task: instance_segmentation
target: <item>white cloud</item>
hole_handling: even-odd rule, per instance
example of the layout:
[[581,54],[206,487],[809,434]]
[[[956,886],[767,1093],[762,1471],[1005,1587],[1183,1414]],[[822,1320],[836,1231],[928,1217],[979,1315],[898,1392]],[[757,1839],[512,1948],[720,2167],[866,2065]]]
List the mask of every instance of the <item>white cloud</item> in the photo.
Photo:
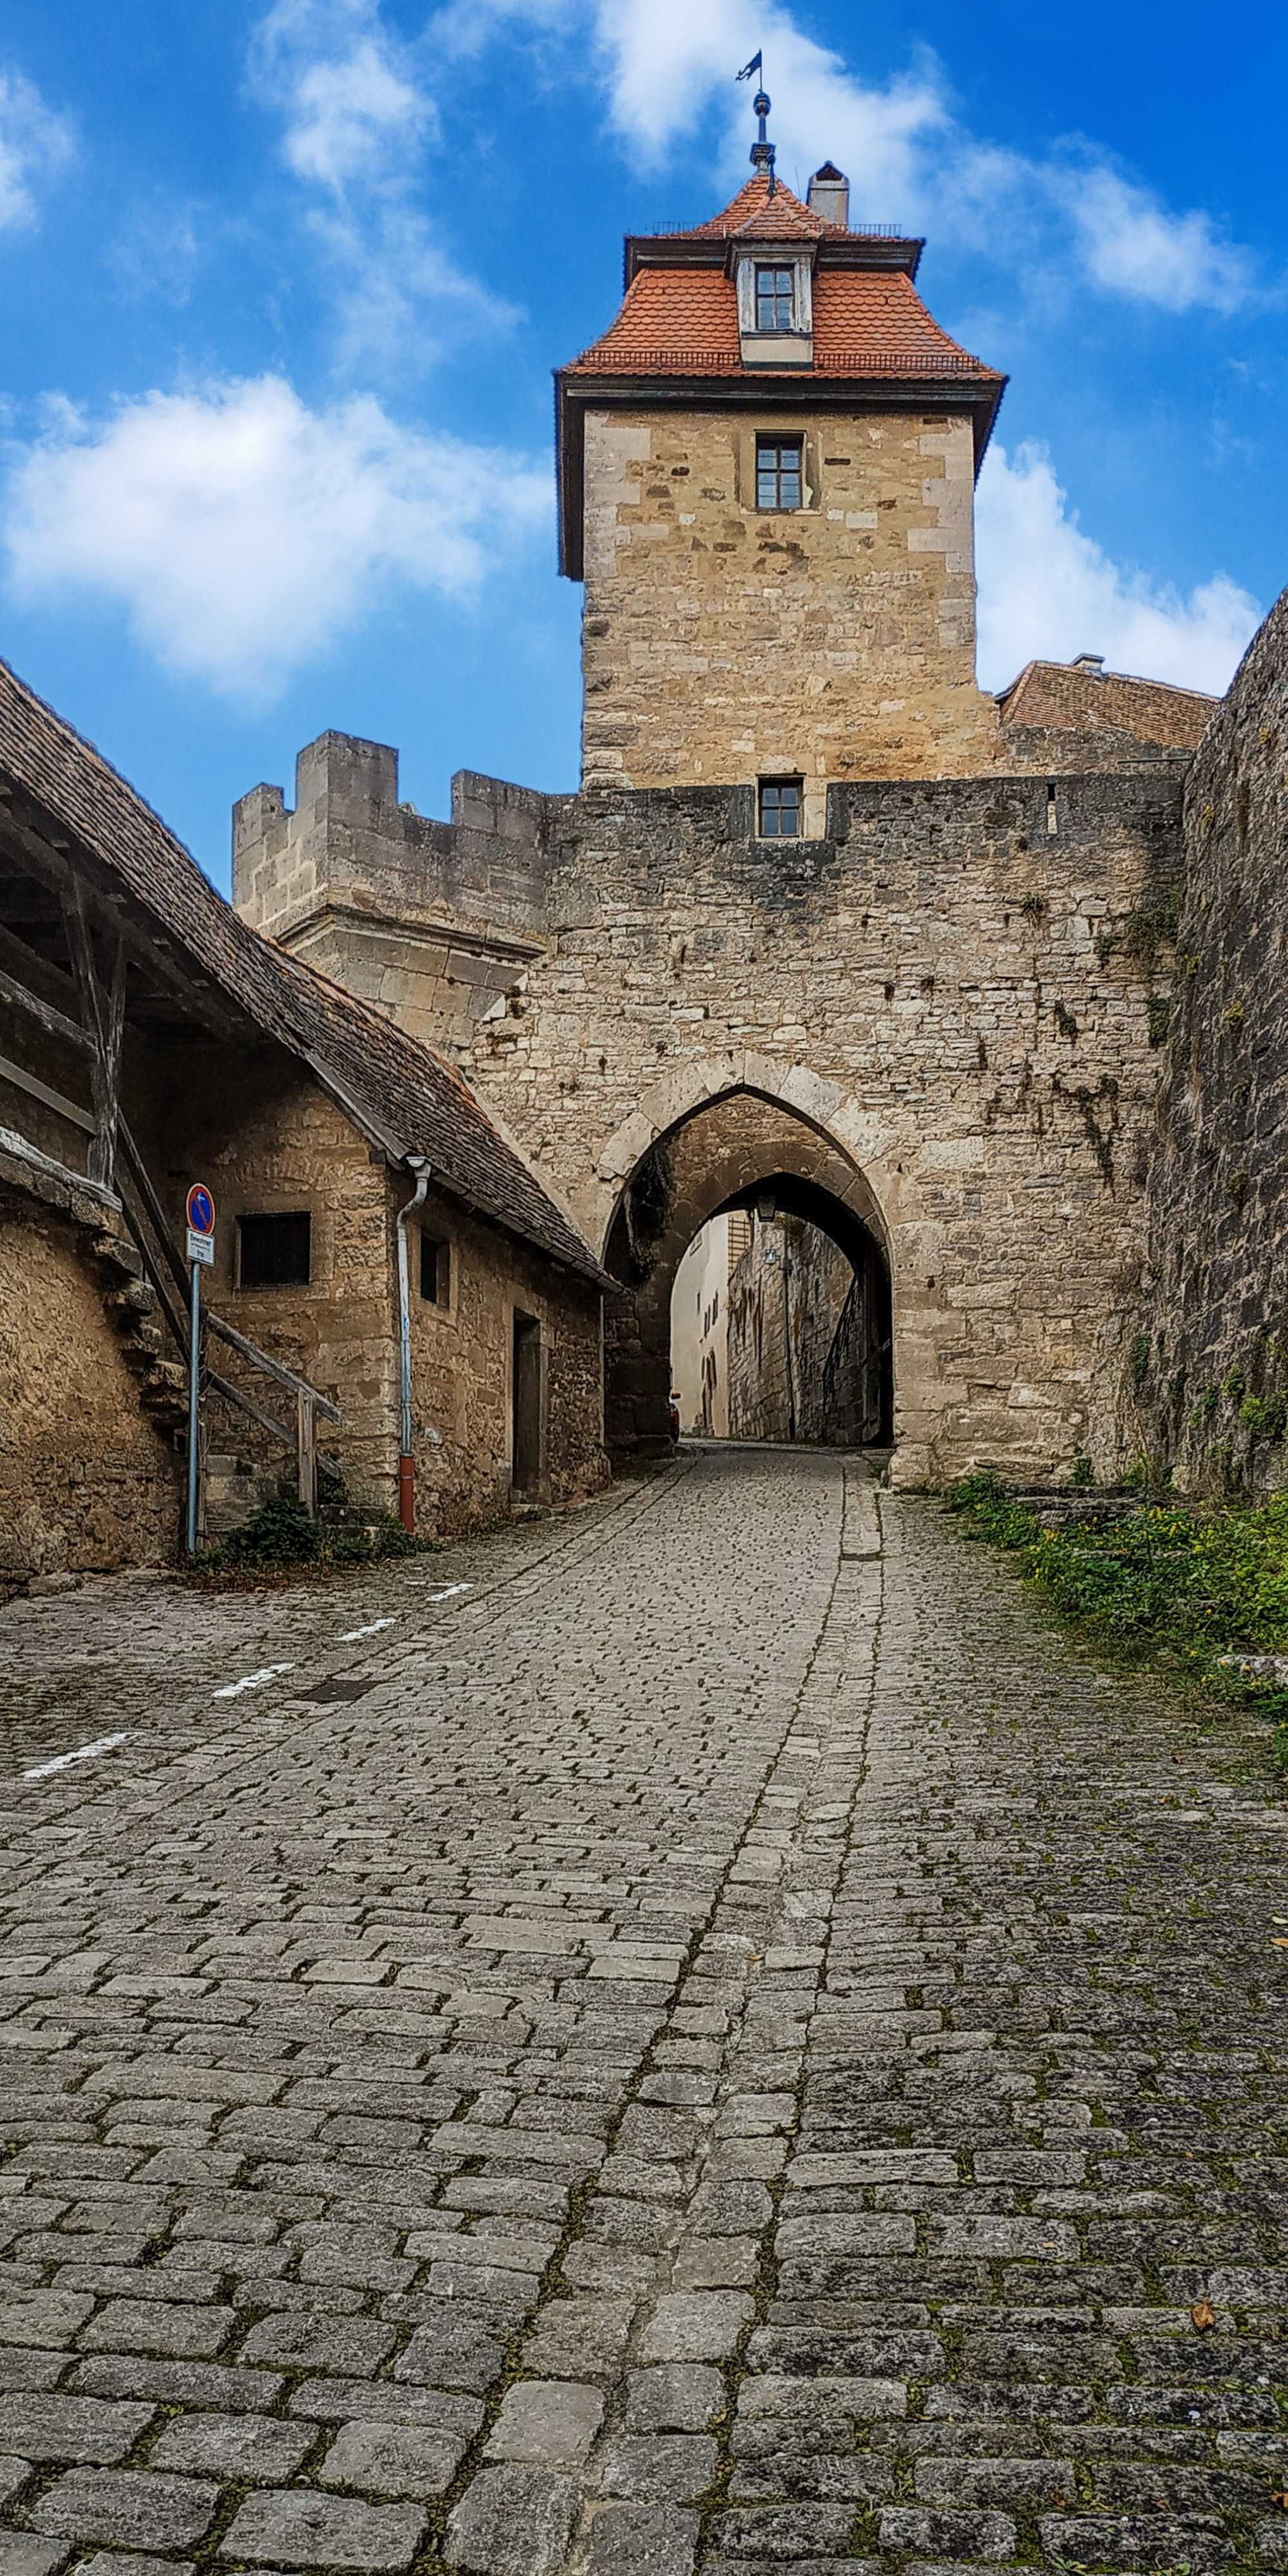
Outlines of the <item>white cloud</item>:
[[763,50],[781,172],[804,179],[827,156],[852,173],[854,220],[923,227],[1034,274],[1068,266],[1097,291],[1178,312],[1204,307],[1228,314],[1253,291],[1248,254],[1222,240],[1207,213],[1173,213],[1157,196],[1091,146],[1058,146],[1042,157],[1026,156],[971,134],[953,109],[942,67],[928,49],[919,50],[906,73],[884,85],[865,84],[838,55],[805,33],[783,0],[754,8],[748,0],[453,0],[430,27],[435,42],[445,51],[478,52],[486,32],[506,20],[546,33],[559,28],[596,70],[607,96],[609,121],[641,164],[655,166],[704,120],[719,119],[723,182],[747,175],[749,91],[733,86],[738,65]]
[[73,139],[68,120],[48,109],[35,86],[19,72],[0,70],[0,230],[29,226],[36,218],[35,187],[55,176],[73,154]]
[[1202,305],[1228,314],[1244,301],[1251,289],[1251,265],[1244,250],[1218,239],[1209,216],[1199,210],[1174,216],[1152,194],[1104,162],[1066,174],[1052,169],[1047,178],[1053,197],[1069,206],[1090,276],[1104,288],[1178,313]]
[[6,529],[14,587],[29,601],[60,592],[95,593],[121,606],[136,637],[166,665],[237,698],[262,699],[399,585],[465,599],[550,515],[549,477],[525,459],[399,428],[370,395],[311,412],[283,378],[269,376],[178,394],[151,393],[89,429],[64,405],[16,470],[8,497]]
[[979,665],[981,686],[1004,687],[1031,658],[1068,660],[1081,651],[1102,653],[1112,668],[1218,694],[1224,692],[1261,616],[1257,602],[1220,571],[1184,597],[1172,587],[1152,584],[1144,575],[1119,568],[1079,527],[1045,450],[1030,442],[1011,457],[995,446],[986,458],[979,483],[977,518]]
[[251,62],[258,86],[284,113],[283,156],[298,177],[339,195],[359,183],[383,189],[397,182],[435,121],[432,103],[417,83],[406,53],[383,25],[376,0],[277,0],[252,37]]
[[413,55],[384,25],[378,0],[278,0],[251,37],[250,70],[256,92],[282,119],[281,157],[312,198],[306,219],[331,271],[340,327],[335,359],[341,368],[396,366],[400,374],[427,366],[436,353],[435,329],[453,316],[502,328],[514,320],[513,310],[462,270],[417,201],[426,142],[438,131],[437,108],[421,82]]

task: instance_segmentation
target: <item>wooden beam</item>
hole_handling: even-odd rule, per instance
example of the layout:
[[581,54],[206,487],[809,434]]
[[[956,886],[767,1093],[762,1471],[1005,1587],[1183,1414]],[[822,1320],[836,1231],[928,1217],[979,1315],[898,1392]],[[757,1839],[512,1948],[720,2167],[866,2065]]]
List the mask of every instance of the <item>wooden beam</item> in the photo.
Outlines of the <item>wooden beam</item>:
[[[0,1055],[0,1079],[27,1093],[93,1138],[96,1133],[97,1123],[95,1117],[19,1065]],[[102,1187],[111,1188],[111,1176],[91,1169],[88,1177]]]
[[14,1131],[0,1127],[0,1152],[28,1166],[37,1173],[75,1190],[89,1194],[102,1202],[105,1208],[119,1213],[121,1203],[115,1193],[92,1182],[83,1174],[46,1155]]
[[153,924],[142,902],[115,873],[112,862],[90,848],[84,857],[64,840],[53,842],[12,805],[0,828],[31,874],[61,899],[72,886],[113,936],[125,936],[134,950],[192,1016],[199,1018],[214,1035],[244,1044],[248,1027],[259,1029],[252,1016],[238,1011],[232,994],[226,994],[216,973],[189,959],[175,935],[173,954],[169,936]]
[[118,937],[110,989],[102,999],[100,1014],[102,1047],[90,1064],[97,1122],[88,1159],[92,1176],[110,1186],[114,1179],[118,1123],[122,1042],[124,1022],[126,979],[125,941]]
[[297,1461],[299,1498],[311,1518],[316,1517],[317,1494],[316,1404],[311,1392],[301,1388],[297,1398]]
[[211,1310],[206,1310],[206,1328],[295,1394],[309,1396],[319,1412],[339,1424],[343,1418],[340,1409],[306,1381],[267,1354]]
[[296,1446],[296,1431],[289,1429],[232,1383],[213,1371],[207,1369],[204,1382],[214,1392],[243,1411],[287,1447]]
[[174,1280],[186,1299],[190,1289],[189,1270],[172,1239],[167,1218],[142,1156],[124,1116],[118,1118],[118,1133],[132,1179],[157,1238],[157,1243]]
[[[132,1189],[121,1180],[120,1185],[121,1202],[128,1228],[143,1259],[149,1284],[160,1301],[181,1356],[187,1361],[189,1348],[189,1319],[182,1303],[163,1274],[165,1264],[159,1260],[143,1210],[135,1204]],[[163,1238],[161,1250],[167,1249]]]
[[88,1049],[92,1043],[86,1031],[13,977],[0,966],[0,998],[37,1021],[51,1037],[82,1050]]

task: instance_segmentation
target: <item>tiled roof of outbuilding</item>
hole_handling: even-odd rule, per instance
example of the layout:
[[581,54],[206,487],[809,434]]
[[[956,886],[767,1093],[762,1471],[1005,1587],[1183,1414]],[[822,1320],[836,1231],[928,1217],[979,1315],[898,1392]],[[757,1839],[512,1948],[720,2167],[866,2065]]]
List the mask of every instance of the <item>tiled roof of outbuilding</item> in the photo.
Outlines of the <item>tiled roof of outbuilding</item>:
[[1028,663],[999,699],[1002,724],[1064,730],[1111,727],[1167,749],[1195,749],[1220,699],[1179,686],[1070,664],[1036,660]]
[[251,928],[213,888],[190,853],[104,757],[0,662],[0,774],[22,790],[99,864],[259,1030],[300,1059],[398,1153],[426,1156],[435,1186],[563,1265],[598,1281],[603,1275],[589,1245],[492,1120],[457,1070],[378,1011]]

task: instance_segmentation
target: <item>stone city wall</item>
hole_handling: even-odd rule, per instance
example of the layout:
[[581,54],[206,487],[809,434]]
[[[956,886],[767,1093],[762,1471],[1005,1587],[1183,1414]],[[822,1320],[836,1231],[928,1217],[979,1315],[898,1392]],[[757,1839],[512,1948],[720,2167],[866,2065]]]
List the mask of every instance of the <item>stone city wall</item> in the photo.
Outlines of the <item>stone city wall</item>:
[[[981,1457],[1040,1474],[1089,1448],[1109,1470],[1122,1447],[1117,1395],[1143,1260],[1143,1167],[1166,1017],[1186,758],[1131,746],[1113,727],[1085,741],[1015,725],[1016,775],[857,783],[828,791],[821,837],[773,844],[756,839],[753,790],[715,786],[530,800],[478,778],[457,782],[461,824],[430,826],[367,794],[363,867],[370,886],[383,876],[391,959],[401,956],[398,906],[408,908],[407,963],[375,998],[461,1060],[515,1138],[602,1248],[635,1171],[655,1143],[705,1104],[741,1090],[780,1104],[868,1185],[893,1268],[900,1476],[938,1479]],[[331,971],[368,991],[372,951],[337,897],[353,884],[355,828],[340,826],[337,803],[312,824],[281,817],[273,830],[309,838],[312,893],[266,926],[332,939]],[[420,927],[431,918],[451,950],[458,898],[492,983],[469,991],[420,975]],[[652,1429],[661,1432],[667,1362],[650,1321],[635,1373]],[[367,747],[328,737],[327,762],[361,786]],[[614,1440],[644,1427],[634,1396],[609,1426]],[[625,1353],[636,1330],[625,1308],[612,1318],[613,1347]],[[489,927],[489,870],[496,870],[498,919]]]
[[1286,593],[1263,626],[1196,756],[1185,799],[1186,887],[1177,936],[1177,967],[1149,1193],[1151,1271],[1126,1374],[1125,1401],[1141,1445],[1186,1487],[1265,1490],[1288,1477],[1288,1223],[1288,1028],[1281,999],[1288,946],[1288,597]]
[[303,750],[296,761],[295,807],[287,809],[280,786],[259,786],[239,801],[233,815],[233,895],[242,916],[386,1012],[415,1034],[441,1045],[467,1036],[472,1023],[535,954],[544,913],[549,824],[568,802],[463,772],[454,779],[452,821],[429,821],[398,798],[398,752],[386,746],[328,732]]
[[600,1245],[629,1181],[655,1142],[723,1094],[746,1091],[772,1099],[864,1176],[893,1268],[898,1475],[938,1481],[980,1458],[1041,1474],[1088,1448],[1107,1470],[1118,1455],[1117,1382],[1134,1317],[1144,1239],[1143,1178],[1178,872],[1181,763],[1128,775],[859,785],[830,793],[827,838],[793,844],[756,841],[750,791],[692,789],[580,802],[551,858],[545,951],[486,1020],[466,1056],[477,1082]]

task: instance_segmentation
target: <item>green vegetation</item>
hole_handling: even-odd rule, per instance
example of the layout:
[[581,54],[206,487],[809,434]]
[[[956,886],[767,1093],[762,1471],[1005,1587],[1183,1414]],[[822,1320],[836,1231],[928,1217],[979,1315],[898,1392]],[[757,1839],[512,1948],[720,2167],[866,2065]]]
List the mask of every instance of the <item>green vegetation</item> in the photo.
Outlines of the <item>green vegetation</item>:
[[948,1508],[962,1517],[966,1535],[1022,1555],[1028,1577],[1083,1638],[1127,1663],[1143,1665],[1212,1699],[1254,1707],[1273,1728],[1275,1760],[1288,1773],[1288,1688],[1270,1679],[1247,1679],[1220,1662],[1222,1655],[1288,1656],[1288,1490],[1255,1507],[1208,1509],[1153,1495],[1105,1526],[1075,1519],[1054,1530],[1042,1529],[1032,1509],[987,1471],[962,1479],[946,1496]]
[[242,1526],[200,1557],[198,1574],[219,1576],[280,1575],[311,1567],[317,1570],[419,1554],[435,1543],[410,1536],[393,1514],[353,1505],[338,1470],[320,1461],[318,1517],[311,1518],[294,1492],[284,1485],[266,1499]]

